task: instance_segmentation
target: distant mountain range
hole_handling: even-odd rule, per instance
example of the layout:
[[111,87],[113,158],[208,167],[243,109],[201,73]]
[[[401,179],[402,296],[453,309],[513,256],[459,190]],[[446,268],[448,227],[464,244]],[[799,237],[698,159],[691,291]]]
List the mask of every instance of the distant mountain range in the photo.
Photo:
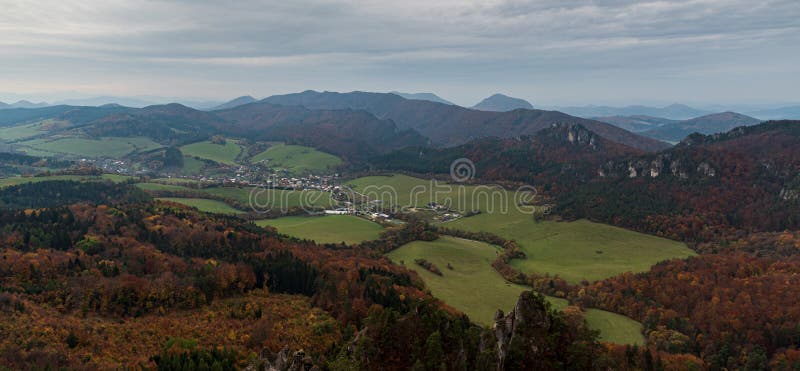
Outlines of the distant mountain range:
[[518,109],[534,109],[533,105],[524,99],[516,98],[497,93],[484,99],[471,108],[478,110],[487,111],[503,112],[512,111]]
[[747,112],[748,115],[764,120],[777,119],[792,119],[796,120],[800,119],[800,104],[795,106],[790,106],[771,109],[767,109]]
[[440,103],[451,105],[456,105],[456,104],[442,98],[432,93],[405,93],[394,91],[390,93],[398,95],[406,99],[422,100]]
[[657,117],[645,116],[623,116],[599,117],[595,119],[656,139],[675,143],[682,140],[691,134],[698,133],[706,135],[725,132],[740,126],[749,126],[757,124],[762,121],[755,118],[733,112],[721,112],[702,116],[687,120],[671,120]]
[[752,126],[760,123],[762,121],[752,117],[732,112],[725,112],[702,116],[688,120],[669,123],[660,126],[643,132],[641,134],[657,139],[672,142],[677,142],[682,140],[691,134],[696,133],[707,135],[726,132],[741,126]]
[[678,122],[680,120],[673,120],[657,117],[642,115],[634,115],[632,116],[619,116],[597,117],[592,117],[592,119],[611,124],[629,131],[637,133],[649,130],[662,125]]
[[522,109],[509,112],[493,112],[476,110],[433,102],[418,100],[408,100],[394,94],[382,93],[356,92],[345,93],[306,91],[301,93],[271,96],[261,101],[273,104],[295,106],[301,106],[312,109],[338,110],[345,109],[365,110],[379,118],[392,120],[401,129],[412,129],[429,138],[435,146],[453,146],[465,143],[476,138],[489,137],[510,138],[527,135],[531,135],[556,123],[567,124],[579,124],[609,140],[647,151],[654,151],[670,147],[666,143],[638,135],[606,123],[575,117],[557,111],[530,110]]
[[221,102],[213,101],[201,101],[154,97],[150,98],[139,98],[112,96],[99,96],[97,97],[68,99],[64,100],[58,100],[51,103],[42,102],[38,103],[33,103],[23,100],[13,104],[7,104],[0,101],[0,109],[19,108],[40,108],[44,107],[65,105],[72,106],[88,106],[97,107],[112,104],[129,107],[140,108],[153,105],[165,104],[169,102],[175,102],[197,109],[209,109],[219,105]]
[[48,104],[43,102],[38,103],[34,103],[26,100],[20,100],[15,103],[9,104],[0,102],[0,109],[24,108],[39,108],[48,106]]
[[649,116],[658,117],[676,120],[683,120],[693,118],[711,113],[710,112],[694,108],[681,104],[673,104],[662,108],[636,105],[624,107],[597,106],[567,107],[555,107],[556,110],[572,115],[585,118],[594,117],[623,116]]

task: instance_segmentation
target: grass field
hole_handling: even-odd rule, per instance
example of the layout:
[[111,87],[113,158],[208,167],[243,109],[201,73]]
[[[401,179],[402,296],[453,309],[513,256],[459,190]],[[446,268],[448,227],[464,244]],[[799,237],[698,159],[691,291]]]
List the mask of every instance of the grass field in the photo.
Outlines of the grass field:
[[270,147],[266,150],[252,157],[250,161],[253,163],[262,162],[273,168],[283,168],[294,173],[319,172],[341,164],[343,160],[333,155],[322,152],[310,147],[294,145],[277,144]]
[[276,228],[280,233],[292,236],[316,241],[318,243],[335,243],[344,242],[348,244],[355,244],[363,241],[379,239],[382,229],[380,225],[358,217],[347,215],[329,215],[312,217],[294,216],[257,221],[256,224],[260,226],[271,226]]
[[18,177],[0,178],[0,188],[10,186],[28,183],[31,183],[47,181],[66,180],[85,181],[94,181],[109,180],[115,182],[123,182],[132,178],[128,176],[111,174],[104,174],[100,176],[61,175],[59,175],[36,177]]
[[653,264],[666,259],[691,256],[695,253],[682,243],[606,225],[582,220],[571,222],[534,221],[531,214],[516,207],[520,194],[509,191],[478,186],[449,185],[403,175],[363,177],[350,182],[358,191],[380,195],[386,201],[393,204],[422,206],[432,201],[445,205],[449,200],[456,210],[481,210],[482,214],[442,224],[447,227],[471,231],[486,231],[518,242],[529,258],[512,260],[512,265],[524,272],[546,273],[559,276],[572,283],[577,283],[584,279],[591,281],[602,279],[628,271],[636,272],[647,271]]
[[[491,326],[497,308],[507,312],[515,305],[520,293],[531,288],[506,282],[490,265],[499,251],[496,247],[480,242],[449,237],[443,237],[433,242],[417,241],[405,245],[389,253],[390,260],[402,264],[418,272],[433,295],[467,314],[471,320],[484,325]],[[588,310],[585,317],[590,327],[601,331],[602,340],[619,343],[643,343],[641,332],[641,324],[626,317],[612,313],[598,310]],[[423,258],[439,267],[443,274],[439,276],[420,267],[413,261],[417,258]],[[566,300],[557,298],[548,297],[555,309],[563,309],[567,304]],[[452,266],[452,270],[447,268],[448,263]]]
[[66,137],[55,139],[37,139],[18,143],[21,150],[33,155],[47,155],[51,156],[64,155],[93,158],[96,157],[102,157],[119,158],[136,151],[146,151],[163,147],[149,138],[139,137],[105,137],[98,139],[92,139],[73,137]]
[[137,183],[136,186],[141,189],[147,191],[193,191],[193,189],[178,185],[165,184],[157,183]]
[[158,200],[174,202],[197,208],[199,210],[205,212],[223,214],[238,214],[242,211],[233,208],[225,203],[217,200],[197,198],[158,198]]
[[202,171],[206,165],[203,161],[191,156],[184,156],[183,165],[180,171],[182,175],[199,175]]
[[[387,254],[392,261],[414,270],[421,276],[433,295],[465,313],[475,322],[486,325],[491,325],[496,309],[502,309],[505,313],[515,305],[520,293],[531,288],[507,282],[490,266],[500,250],[494,246],[481,242],[444,236],[434,241],[413,241]],[[444,273],[441,277],[419,266],[413,261],[418,258],[423,258],[434,264]],[[562,310],[567,304],[565,299],[547,297],[555,307]],[[446,267],[448,263],[452,266],[452,271]]]
[[252,196],[256,206],[259,208],[287,208],[300,206],[302,205],[312,207],[326,207],[334,205],[330,193],[313,190],[298,191],[269,189],[258,189],[253,192],[253,188],[237,187],[212,187],[199,190],[205,193],[232,199],[244,204],[249,204]]
[[621,344],[644,345],[645,339],[642,333],[643,328],[642,324],[628,317],[614,313],[596,309],[587,309],[584,313],[584,317],[591,328],[600,331],[600,340]]
[[18,140],[31,137],[45,133],[39,129],[41,129],[41,123],[37,122],[28,124],[9,127],[0,128],[0,141],[11,141]]
[[209,141],[203,141],[186,145],[180,148],[183,154],[186,155],[209,160],[224,164],[232,165],[236,165],[236,160],[242,151],[242,147],[232,140],[226,140],[225,144],[216,144]]
[[654,264],[660,261],[673,258],[682,258],[695,255],[685,244],[670,240],[584,220],[570,222],[534,221],[531,216],[518,213],[507,214],[482,214],[443,224],[448,227],[471,231],[487,231],[518,242],[528,258],[511,260],[511,265],[524,272],[532,272],[556,274],[571,283],[577,283],[584,279],[591,281],[600,280],[626,271],[637,272],[647,271]]
[[504,190],[498,187],[453,185],[441,181],[427,180],[398,174],[391,176],[373,176],[358,178],[347,183],[355,190],[364,194],[373,199],[379,199],[385,203],[405,207],[423,207],[431,202],[435,202],[446,205],[455,210],[463,212],[474,210],[480,210],[486,212],[501,212],[501,209],[514,204],[515,193]]

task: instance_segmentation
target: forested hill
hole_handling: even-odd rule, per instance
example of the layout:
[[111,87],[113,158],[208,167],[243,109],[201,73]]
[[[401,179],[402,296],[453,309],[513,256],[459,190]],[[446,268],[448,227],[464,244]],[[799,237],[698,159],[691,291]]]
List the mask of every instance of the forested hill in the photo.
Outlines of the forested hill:
[[678,239],[705,241],[723,237],[734,239],[746,232],[800,230],[800,150],[800,121],[773,121],[758,125],[738,128],[727,133],[707,136],[694,135],[675,148],[659,153],[616,159],[606,163],[598,169],[597,179],[559,197],[558,212],[571,217],[587,217]]
[[257,140],[275,140],[290,141],[310,146],[353,160],[362,160],[370,156],[409,146],[426,144],[428,140],[414,130],[401,130],[390,120],[381,120],[365,111],[348,109],[340,110],[314,110],[297,106],[282,106],[261,102],[257,102],[215,112],[224,121],[215,125],[216,129],[226,134]]
[[[495,369],[501,364],[577,367],[596,358],[614,357],[596,341],[596,334],[584,331],[581,317],[565,317],[551,310],[542,296],[527,294],[524,307],[516,308],[518,318],[547,318],[547,324],[521,321],[508,330],[515,342],[506,345],[501,359],[496,343],[509,341],[475,324],[430,296],[416,274],[383,258],[381,252],[414,240],[436,238],[436,233],[419,223],[389,230],[379,240],[359,246],[321,246],[306,241],[290,240],[237,218],[204,214],[180,205],[158,201],[111,206],[81,203],[44,209],[0,210],[0,260],[0,328],[5,336],[0,337],[0,363],[13,369],[74,368],[105,369],[125,367],[196,369],[222,363],[233,369],[276,362],[272,353],[283,349],[299,356],[277,365],[281,369],[309,369],[313,364],[340,369],[406,370],[416,367],[458,369]],[[521,343],[544,351],[523,352]],[[607,368],[614,364],[610,358],[603,363]]]
[[609,140],[647,151],[654,151],[668,148],[668,144],[632,133],[609,124],[575,117],[556,111],[530,110],[516,110],[509,112],[491,112],[474,110],[456,106],[427,101],[405,99],[393,94],[359,92],[343,93],[306,91],[301,93],[271,96],[262,101],[274,104],[302,106],[313,109],[363,109],[380,118],[392,119],[401,129],[413,129],[432,140],[434,145],[452,146],[466,143],[470,140],[483,137],[495,137],[506,138],[524,135],[531,135],[556,123],[579,124],[601,136]]
[[597,169],[604,163],[614,158],[643,154],[640,150],[607,140],[577,124],[556,124],[532,135],[515,138],[487,138],[475,140],[460,146],[445,148],[417,147],[408,148],[375,158],[371,162],[371,166],[376,169],[408,171],[418,173],[444,174],[449,172],[451,163],[460,158],[467,158],[474,162],[475,168],[474,176],[484,181],[516,181],[549,187],[568,187],[575,183],[588,181],[594,178]]

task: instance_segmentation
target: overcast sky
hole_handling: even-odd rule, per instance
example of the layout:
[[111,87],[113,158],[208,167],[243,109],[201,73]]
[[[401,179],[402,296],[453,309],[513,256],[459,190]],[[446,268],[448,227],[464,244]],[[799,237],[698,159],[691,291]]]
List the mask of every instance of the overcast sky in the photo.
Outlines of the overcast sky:
[[0,0],[0,102],[22,97],[47,100],[101,95],[182,97],[200,99],[227,99],[246,94],[259,97],[308,89],[342,91],[385,91],[434,92],[459,104],[471,105],[491,93],[500,92],[527,99],[535,105],[662,103],[771,103],[800,102],[800,0],[596,1],[547,0],[543,1],[472,1],[450,0],[334,1],[300,0],[264,1],[224,1],[64,0],[44,1]]

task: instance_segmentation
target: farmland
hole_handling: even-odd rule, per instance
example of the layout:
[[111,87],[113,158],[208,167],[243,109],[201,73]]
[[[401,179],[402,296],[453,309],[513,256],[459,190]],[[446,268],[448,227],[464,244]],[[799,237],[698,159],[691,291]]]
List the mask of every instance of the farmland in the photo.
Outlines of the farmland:
[[275,228],[281,233],[300,238],[312,240],[318,243],[338,243],[355,244],[367,240],[379,239],[382,228],[379,224],[357,217],[348,215],[330,215],[313,217],[305,216],[291,216],[257,221],[256,224],[260,226],[271,226]]
[[229,165],[235,165],[237,159],[242,151],[242,147],[232,140],[227,140],[222,144],[213,143],[209,141],[205,141],[189,144],[180,148],[183,154],[197,158],[210,160],[219,163]]
[[321,172],[341,164],[343,160],[333,155],[322,152],[310,147],[294,145],[277,144],[268,148],[264,151],[254,156],[249,160],[253,163],[263,162],[266,165],[273,168],[282,168],[292,173]]
[[116,158],[120,158],[134,152],[147,151],[159,148],[162,146],[148,138],[140,137],[106,137],[94,139],[75,137],[36,139],[18,143],[22,151],[32,155],[54,156],[59,155],[65,155],[73,157],[80,157],[95,158],[99,157]]

